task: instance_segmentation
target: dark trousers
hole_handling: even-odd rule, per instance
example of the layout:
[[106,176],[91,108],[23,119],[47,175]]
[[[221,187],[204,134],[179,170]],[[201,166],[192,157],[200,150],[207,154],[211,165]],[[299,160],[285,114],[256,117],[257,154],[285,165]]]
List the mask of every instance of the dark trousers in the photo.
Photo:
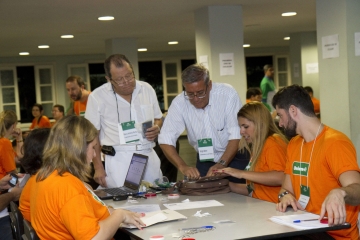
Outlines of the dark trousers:
[[[229,167],[237,169],[244,170],[248,164],[250,159],[250,154],[246,151],[242,154],[239,150],[233,159],[228,166]],[[217,163],[211,162],[200,162],[199,157],[199,155],[197,155],[197,160],[196,167],[198,170],[200,174],[200,176],[206,176],[206,175],[208,171],[212,166],[216,164]],[[228,178],[230,182],[239,183],[244,183],[247,181],[244,179],[240,179],[232,177],[228,177]]]
[[5,216],[5,217],[0,218],[0,240],[9,240],[13,239],[12,231],[10,222],[10,218],[9,216]]

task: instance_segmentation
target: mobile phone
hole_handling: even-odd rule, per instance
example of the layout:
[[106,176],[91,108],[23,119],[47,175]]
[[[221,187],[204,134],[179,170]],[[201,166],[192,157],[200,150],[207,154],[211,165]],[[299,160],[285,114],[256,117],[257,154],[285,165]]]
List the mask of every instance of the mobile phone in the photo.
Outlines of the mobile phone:
[[9,182],[8,182],[10,186],[14,187],[17,183],[18,181],[18,176],[16,174],[12,173],[10,174],[11,178]]
[[105,154],[105,155],[114,156],[116,155],[116,151],[115,150],[112,146],[108,146],[104,145],[101,147],[101,152]]
[[147,129],[152,127],[152,121],[150,120],[151,121],[144,122],[142,123],[143,137],[146,138],[146,135]]

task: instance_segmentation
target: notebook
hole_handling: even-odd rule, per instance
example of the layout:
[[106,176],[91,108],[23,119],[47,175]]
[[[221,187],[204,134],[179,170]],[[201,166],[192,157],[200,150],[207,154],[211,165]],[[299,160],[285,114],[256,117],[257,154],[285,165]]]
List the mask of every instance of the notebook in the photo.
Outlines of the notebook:
[[127,174],[125,179],[124,186],[116,188],[108,188],[96,190],[94,192],[100,199],[104,200],[113,198],[113,196],[124,195],[130,195],[128,196],[136,195],[143,179],[147,164],[148,160],[148,156],[143,155],[134,153],[131,160]]

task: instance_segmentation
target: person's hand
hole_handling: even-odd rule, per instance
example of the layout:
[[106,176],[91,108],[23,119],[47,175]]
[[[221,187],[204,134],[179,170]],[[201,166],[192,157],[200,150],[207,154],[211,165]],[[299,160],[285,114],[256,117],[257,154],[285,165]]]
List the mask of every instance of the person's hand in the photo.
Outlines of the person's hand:
[[194,179],[198,179],[200,176],[200,174],[196,167],[183,166],[185,167],[180,167],[179,169],[182,173],[182,174],[188,178],[188,180]]
[[[218,169],[213,172],[216,174],[225,174],[230,176],[235,177],[240,179],[243,178],[242,174],[243,170],[241,170],[233,168],[228,167],[226,168]],[[219,164],[218,164],[216,165],[221,165]]]
[[141,220],[140,218],[145,216],[145,213],[137,213],[126,210],[120,209],[118,209],[114,211],[123,211],[124,217],[124,218],[123,222],[129,224],[135,225],[137,228],[141,230],[142,228],[142,227],[146,226]]
[[19,199],[23,188],[20,188],[18,183],[16,186],[12,188],[10,193],[14,196],[13,197],[12,201],[18,201]]
[[7,189],[11,188],[11,187],[8,182],[12,179],[11,178],[10,174],[9,174],[5,176],[0,180],[0,189]]
[[276,204],[276,210],[281,212],[285,212],[288,206],[292,206],[292,207],[296,212],[299,208],[299,210],[303,210],[302,206],[300,204],[296,199],[291,193],[289,193],[285,195],[280,199],[280,202]]
[[154,141],[158,136],[160,132],[160,128],[156,125],[153,126],[147,129],[147,132],[145,134],[147,140],[150,141]]
[[346,219],[346,213],[345,202],[344,198],[346,194],[344,190],[338,188],[330,191],[329,193],[322,204],[320,215],[320,220],[324,217],[326,212],[327,212],[328,222],[329,226],[338,225],[345,223]]
[[208,171],[206,176],[209,176],[220,175],[218,174],[222,172],[220,171],[224,169],[224,166],[220,164],[215,164],[211,167],[210,167]]
[[103,187],[107,187],[106,178],[105,180],[106,175],[105,170],[102,168],[98,168],[100,169],[95,169],[94,180]]

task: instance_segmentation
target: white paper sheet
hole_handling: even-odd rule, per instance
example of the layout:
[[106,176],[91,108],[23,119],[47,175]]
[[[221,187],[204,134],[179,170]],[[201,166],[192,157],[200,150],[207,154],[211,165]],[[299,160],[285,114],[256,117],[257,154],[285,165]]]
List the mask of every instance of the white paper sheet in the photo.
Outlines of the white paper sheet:
[[208,200],[206,201],[196,201],[192,202],[178,203],[164,204],[165,207],[172,210],[181,210],[188,209],[201,208],[212,207],[221,206],[225,206],[219,202],[215,200]]
[[116,209],[120,208],[135,212],[142,213],[147,213],[152,212],[159,211],[161,210],[159,205],[157,204],[148,204],[144,205],[134,205],[122,207],[113,207]]
[[301,220],[318,219],[319,215],[314,214],[310,213],[306,213],[304,214],[293,215],[275,216],[271,217],[270,220],[274,222],[279,224],[284,225],[295,228],[296,229],[308,229],[323,228],[328,227],[328,224],[320,223],[320,221],[319,220],[309,221],[302,221],[298,223],[294,223],[295,220]]

